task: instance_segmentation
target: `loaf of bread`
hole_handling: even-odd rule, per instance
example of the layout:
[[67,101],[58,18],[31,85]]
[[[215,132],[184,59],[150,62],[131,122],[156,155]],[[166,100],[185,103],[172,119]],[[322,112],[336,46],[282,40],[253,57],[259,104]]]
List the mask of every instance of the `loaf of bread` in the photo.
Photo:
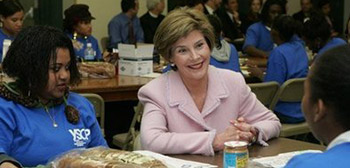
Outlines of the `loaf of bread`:
[[106,148],[98,147],[84,150],[74,151],[64,154],[53,162],[52,167],[63,168],[78,168],[82,167],[87,168],[146,168],[166,168],[166,166],[160,161],[154,158],[136,153],[132,152]]
[[83,77],[100,78],[110,78],[114,77],[116,73],[114,65],[106,62],[86,62],[82,63],[78,63],[78,68]]

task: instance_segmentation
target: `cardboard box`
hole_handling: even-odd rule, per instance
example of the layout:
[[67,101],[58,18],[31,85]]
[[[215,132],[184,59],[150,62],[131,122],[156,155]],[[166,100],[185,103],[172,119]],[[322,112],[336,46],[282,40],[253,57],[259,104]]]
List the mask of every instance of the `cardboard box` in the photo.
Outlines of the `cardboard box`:
[[118,71],[119,75],[123,75],[136,76],[145,75],[153,73],[153,60],[135,60],[119,59],[118,64]]
[[138,44],[136,49],[135,45],[125,44],[118,44],[119,56],[118,67],[118,71],[119,75],[139,76],[153,73],[153,53],[154,45],[152,44]]
[[135,45],[129,44],[120,44],[122,43],[118,44],[119,56],[120,58],[135,59],[146,59],[153,58],[153,54],[154,46],[153,44],[137,44],[137,48],[136,49]]

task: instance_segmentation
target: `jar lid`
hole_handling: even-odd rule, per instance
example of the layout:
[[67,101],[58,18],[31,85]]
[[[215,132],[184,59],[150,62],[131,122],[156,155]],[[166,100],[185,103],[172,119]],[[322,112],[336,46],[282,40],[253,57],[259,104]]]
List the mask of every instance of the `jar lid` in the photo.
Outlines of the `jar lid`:
[[225,142],[224,145],[230,147],[234,147],[232,148],[237,147],[243,147],[248,145],[249,144],[245,141],[227,141],[229,142]]

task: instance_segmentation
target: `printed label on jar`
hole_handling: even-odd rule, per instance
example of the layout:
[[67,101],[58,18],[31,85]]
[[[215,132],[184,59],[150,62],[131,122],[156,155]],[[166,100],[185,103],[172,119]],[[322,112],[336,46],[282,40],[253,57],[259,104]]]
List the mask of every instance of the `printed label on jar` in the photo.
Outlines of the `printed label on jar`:
[[224,156],[224,168],[245,168],[247,165],[248,161],[248,157],[247,153],[226,153],[225,151]]

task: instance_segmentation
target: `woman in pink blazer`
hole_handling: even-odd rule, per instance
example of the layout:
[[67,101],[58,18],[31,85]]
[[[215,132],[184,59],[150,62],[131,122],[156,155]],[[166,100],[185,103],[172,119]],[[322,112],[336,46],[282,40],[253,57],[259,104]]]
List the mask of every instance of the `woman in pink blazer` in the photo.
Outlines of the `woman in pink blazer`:
[[210,54],[214,44],[214,38],[213,29],[204,14],[188,9],[178,9],[168,14],[158,28],[154,38],[156,48],[161,55],[172,64],[173,71],[164,74],[141,88],[139,92],[139,99],[144,105],[144,112],[141,124],[141,144],[144,149],[166,154],[181,154],[185,153],[211,155],[224,148],[224,141],[239,140],[258,143],[262,145],[267,145],[266,141],[279,135],[281,126],[278,118],[259,102],[246,84],[242,75],[238,73],[209,66]]

